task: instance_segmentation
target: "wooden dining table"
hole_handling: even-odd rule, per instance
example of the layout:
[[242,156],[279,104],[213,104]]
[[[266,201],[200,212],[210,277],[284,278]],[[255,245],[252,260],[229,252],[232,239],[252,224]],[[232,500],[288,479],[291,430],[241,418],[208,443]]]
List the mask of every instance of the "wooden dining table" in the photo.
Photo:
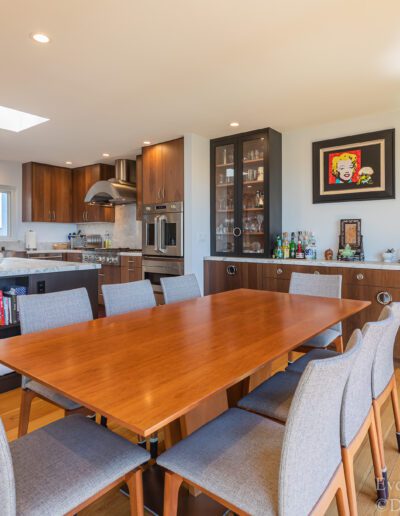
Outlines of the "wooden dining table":
[[[228,406],[227,391],[244,382],[278,358],[286,354],[329,327],[366,308],[370,302],[353,300],[315,297],[257,290],[239,289],[174,304],[166,305],[2,340],[0,344],[0,363],[36,380],[75,401],[143,436],[148,436],[172,422],[180,421],[184,433],[189,433],[207,417],[218,414]],[[194,413],[194,422],[184,418]],[[203,408],[208,402],[207,415]],[[209,410],[210,402],[215,409]]]

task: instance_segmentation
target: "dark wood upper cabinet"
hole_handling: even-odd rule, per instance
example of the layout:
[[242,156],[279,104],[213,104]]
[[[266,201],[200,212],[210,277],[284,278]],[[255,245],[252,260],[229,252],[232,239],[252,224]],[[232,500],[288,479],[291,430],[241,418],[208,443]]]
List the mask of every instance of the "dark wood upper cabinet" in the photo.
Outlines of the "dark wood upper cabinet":
[[282,180],[281,167],[282,153],[281,134],[271,128],[267,128],[211,140],[211,254],[222,256],[243,256],[270,257],[273,244],[273,240],[282,230]]
[[142,148],[143,164],[143,204],[151,204],[167,202],[176,202],[183,201],[184,193],[184,142],[183,138],[174,140]]
[[96,164],[94,165],[80,167],[73,170],[72,175],[73,205],[73,221],[78,223],[87,222],[114,222],[115,218],[115,212],[114,208],[108,207],[104,207],[97,205],[90,206],[84,202],[85,197],[88,190],[96,181],[107,180],[115,176],[114,166],[103,164]]
[[72,174],[70,169],[66,168],[31,162],[23,164],[22,169],[23,198],[22,205],[22,220],[25,222],[54,222],[65,223],[72,222]]
[[136,220],[141,222],[143,211],[143,177],[142,156],[140,155],[136,157],[136,186],[137,192],[136,215]]

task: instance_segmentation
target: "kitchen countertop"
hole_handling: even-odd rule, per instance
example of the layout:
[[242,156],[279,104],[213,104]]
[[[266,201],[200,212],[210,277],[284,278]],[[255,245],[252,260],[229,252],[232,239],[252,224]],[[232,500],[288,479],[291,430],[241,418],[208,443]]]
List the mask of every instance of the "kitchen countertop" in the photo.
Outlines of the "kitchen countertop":
[[39,260],[24,258],[4,258],[0,260],[0,277],[6,277],[23,276],[35,274],[40,274],[58,272],[67,272],[85,270],[99,269],[102,267],[97,264],[86,263],[82,264],[81,263],[60,261],[48,260]]
[[359,262],[352,262],[333,260],[325,260],[321,259],[313,260],[280,259],[235,257],[213,256],[204,257],[204,260],[215,261],[238,262],[287,265],[318,266],[352,268],[368,269],[387,270],[400,270],[400,262],[367,261]]
[[[72,253],[81,254],[82,252],[94,250],[89,248],[90,249],[61,249],[57,250],[53,249],[46,249],[31,251],[27,251],[25,252],[29,255],[42,254],[53,254]],[[120,256],[134,256],[138,257],[142,256],[142,252],[140,251],[124,251],[126,252],[122,252],[116,253]]]

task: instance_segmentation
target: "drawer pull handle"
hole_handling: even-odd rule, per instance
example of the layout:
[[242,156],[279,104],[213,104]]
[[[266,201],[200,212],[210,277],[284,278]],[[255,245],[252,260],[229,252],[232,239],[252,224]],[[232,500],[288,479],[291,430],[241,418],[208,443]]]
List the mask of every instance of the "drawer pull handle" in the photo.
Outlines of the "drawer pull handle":
[[360,273],[358,273],[356,277],[358,281],[359,280],[360,281],[364,279],[364,274]]
[[320,272],[316,270],[317,271],[314,271],[315,276],[316,275],[319,275],[320,273]]
[[392,301],[392,297],[390,293],[386,291],[381,291],[383,292],[379,292],[376,296],[377,302],[381,304],[382,305],[386,305],[391,303]]
[[276,273],[279,275],[283,273],[283,269],[281,268],[277,268]]
[[227,265],[226,271],[228,275],[232,276],[236,275],[237,271],[237,267],[234,265],[229,265],[228,267]]

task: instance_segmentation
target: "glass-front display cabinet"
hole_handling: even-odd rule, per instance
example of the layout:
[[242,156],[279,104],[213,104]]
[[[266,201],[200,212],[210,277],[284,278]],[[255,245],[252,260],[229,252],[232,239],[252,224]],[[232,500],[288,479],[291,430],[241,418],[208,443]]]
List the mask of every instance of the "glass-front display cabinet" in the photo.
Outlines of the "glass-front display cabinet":
[[268,128],[211,140],[211,254],[221,256],[241,256],[270,257],[274,239],[282,230],[281,223],[282,219],[281,134],[270,128]]

